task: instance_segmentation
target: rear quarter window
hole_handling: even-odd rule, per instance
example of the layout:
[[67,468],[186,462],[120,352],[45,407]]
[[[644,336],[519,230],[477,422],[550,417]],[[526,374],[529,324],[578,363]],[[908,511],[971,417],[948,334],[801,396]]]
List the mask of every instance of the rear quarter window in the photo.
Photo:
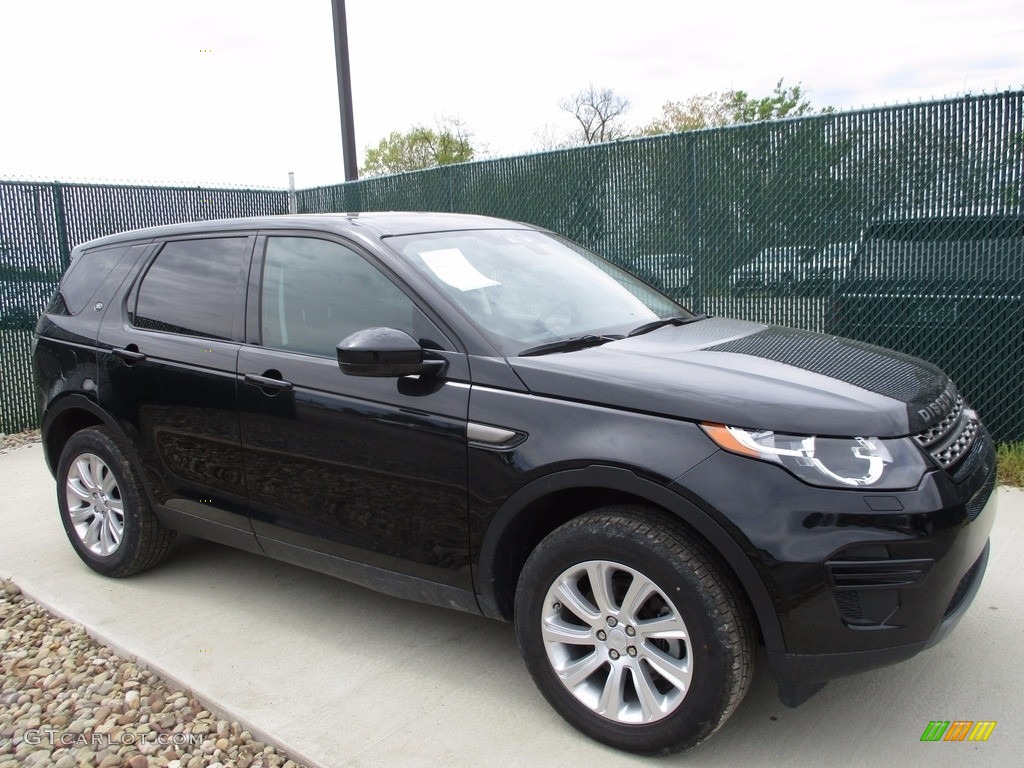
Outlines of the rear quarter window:
[[51,310],[57,310],[57,314],[76,315],[88,306],[90,299],[128,251],[131,246],[126,245],[86,251],[74,259],[60,282],[57,292],[51,302]]

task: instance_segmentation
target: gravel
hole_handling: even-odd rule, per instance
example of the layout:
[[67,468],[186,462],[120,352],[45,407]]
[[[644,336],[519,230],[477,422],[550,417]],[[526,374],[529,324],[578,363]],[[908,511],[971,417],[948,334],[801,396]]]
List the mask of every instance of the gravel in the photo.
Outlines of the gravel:
[[39,430],[30,430],[19,433],[9,434],[0,433],[0,455],[4,454],[21,447],[34,443],[39,442],[41,438]]
[[[156,766],[171,768],[305,768],[275,747],[256,740],[241,724],[218,718],[190,693],[172,686],[136,662],[124,659],[89,637],[81,625],[55,617],[24,595],[14,582],[0,580],[0,768],[146,768]],[[9,435],[0,434],[0,455],[40,441],[38,429]]]

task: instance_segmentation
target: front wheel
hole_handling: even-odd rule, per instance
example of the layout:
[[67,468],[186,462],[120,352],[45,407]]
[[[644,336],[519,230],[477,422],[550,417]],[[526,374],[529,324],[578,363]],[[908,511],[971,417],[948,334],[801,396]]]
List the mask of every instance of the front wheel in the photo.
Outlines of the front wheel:
[[521,651],[538,688],[560,715],[586,735],[616,748],[642,754],[667,754],[695,746],[716,731],[736,708],[748,689],[753,669],[752,624],[730,578],[711,553],[680,524],[641,507],[610,507],[575,518],[547,536],[530,556],[521,575],[516,594],[516,627]]

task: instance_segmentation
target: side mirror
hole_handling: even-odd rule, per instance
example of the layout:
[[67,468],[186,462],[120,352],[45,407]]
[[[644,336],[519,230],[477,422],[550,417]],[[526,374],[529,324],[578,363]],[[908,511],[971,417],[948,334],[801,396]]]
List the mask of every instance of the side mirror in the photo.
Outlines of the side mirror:
[[418,374],[440,375],[448,364],[442,359],[424,359],[424,350],[410,335],[400,330],[389,328],[369,328],[355,332],[338,344],[336,350],[339,367],[346,375],[377,377],[399,377]]

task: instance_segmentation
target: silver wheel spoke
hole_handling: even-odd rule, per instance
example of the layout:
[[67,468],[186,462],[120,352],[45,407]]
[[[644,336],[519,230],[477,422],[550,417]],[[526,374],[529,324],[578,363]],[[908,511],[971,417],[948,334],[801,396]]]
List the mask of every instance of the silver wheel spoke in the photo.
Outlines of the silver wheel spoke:
[[567,688],[572,690],[592,676],[605,662],[596,651],[568,665],[563,669],[558,671],[558,675]]
[[92,470],[92,465],[90,457],[87,456],[78,458],[75,463],[76,474],[78,479],[85,488],[91,492],[97,489]]
[[69,478],[67,485],[68,492],[73,495],[84,501],[89,501],[92,497],[91,493],[85,488],[83,483],[79,480]]
[[106,470],[101,475],[99,479],[99,484],[102,491],[108,495],[112,495],[117,489],[116,480],[112,472],[104,466],[102,470]]
[[102,479],[106,469],[106,466],[98,456],[93,455],[90,459],[89,464],[90,477],[91,483],[90,487],[95,490],[102,491]]
[[103,515],[95,515],[89,523],[83,536],[82,537],[84,542],[90,549],[98,554],[106,554],[102,549],[101,536],[103,524]]
[[664,714],[664,697],[658,690],[650,674],[648,667],[644,664],[636,664],[632,668],[635,687],[643,714],[643,720],[648,723]]
[[607,562],[595,562],[587,565],[587,573],[596,606],[603,615],[608,616],[618,612],[612,596],[611,578],[614,571]]
[[573,645],[594,645],[593,630],[588,627],[581,627],[568,624],[556,618],[544,621],[543,630],[545,642],[558,642]]
[[121,538],[123,534],[123,517],[112,510],[108,515],[108,524],[111,534],[112,542],[115,546],[120,543]]
[[571,583],[563,577],[555,587],[554,596],[577,617],[593,625],[601,619],[600,613],[593,608],[579,592],[575,582]]
[[610,673],[605,682],[597,708],[598,713],[614,719],[618,720],[623,706],[623,691],[626,679],[625,668],[623,664],[612,664]]
[[678,616],[671,615],[640,622],[638,626],[638,630],[645,640],[653,638],[687,640],[687,632],[684,622]]
[[689,668],[688,660],[683,660],[672,658],[665,654],[661,650],[651,646],[645,646],[642,653],[643,662],[648,664],[657,672],[674,686],[682,691],[688,690],[692,674]]
[[621,612],[627,621],[636,621],[636,614],[650,597],[656,593],[657,589],[655,585],[647,579],[639,576],[634,577],[622,601]]
[[72,523],[76,526],[80,524],[88,524],[95,515],[95,511],[91,505],[74,509],[69,511]]
[[69,468],[65,483],[65,500],[70,524],[81,543],[94,555],[109,556],[117,550],[122,540],[124,531],[124,503],[120,496],[116,477],[102,458],[95,454],[85,453],[76,457]]
[[121,532],[117,525],[116,517],[108,513],[104,518],[104,523],[102,531],[102,545],[104,554],[108,554],[112,552],[116,549],[121,537]]
[[[610,561],[596,560],[574,564],[553,580],[546,595],[540,630],[548,660],[560,681],[582,706],[616,723],[637,724],[657,721],[677,710],[687,694],[692,676],[692,655],[687,628],[673,600],[657,584],[636,569]],[[667,615],[641,620],[640,615],[660,610]],[[615,594],[622,595],[621,606]]]

